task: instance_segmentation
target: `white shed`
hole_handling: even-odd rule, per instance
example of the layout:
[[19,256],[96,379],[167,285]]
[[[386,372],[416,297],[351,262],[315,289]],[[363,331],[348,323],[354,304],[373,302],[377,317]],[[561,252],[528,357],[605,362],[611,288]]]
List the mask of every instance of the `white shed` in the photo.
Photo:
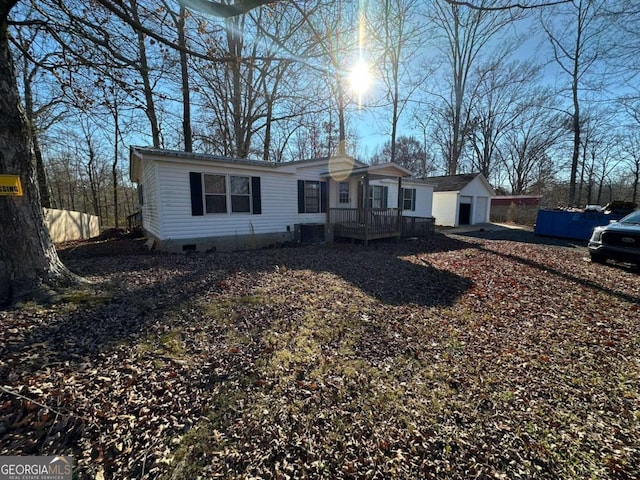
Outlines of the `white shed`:
[[490,222],[490,212],[491,198],[496,193],[482,173],[473,173],[447,176],[431,177],[424,180],[434,185],[433,202],[432,212],[437,225],[446,226],[472,225]]

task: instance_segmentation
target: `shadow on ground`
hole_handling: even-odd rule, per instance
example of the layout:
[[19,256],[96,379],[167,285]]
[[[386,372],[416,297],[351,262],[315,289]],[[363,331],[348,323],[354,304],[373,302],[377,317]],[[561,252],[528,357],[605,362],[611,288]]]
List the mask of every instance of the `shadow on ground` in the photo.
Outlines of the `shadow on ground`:
[[[458,250],[478,247],[458,239],[435,235],[429,239],[397,242],[378,242],[368,246],[347,244],[323,245],[228,253],[148,254],[138,240],[114,240],[98,246],[90,242],[61,251],[61,258],[75,272],[81,275],[111,275],[89,287],[81,308],[65,312],[63,307],[60,312],[50,318],[38,320],[20,340],[0,346],[0,355],[23,356],[36,345],[41,350],[33,365],[22,364],[22,368],[41,368],[40,362],[84,362],[115,345],[142,337],[163,318],[178,315],[184,306],[203,295],[215,295],[221,292],[220,285],[230,276],[240,272],[248,277],[244,281],[250,288],[253,275],[272,272],[283,267],[290,270],[309,271],[309,282],[323,281],[315,273],[331,272],[385,305],[413,304],[434,307],[451,305],[472,286],[472,280],[447,271],[440,270],[428,264],[416,264],[401,258],[418,253]],[[112,248],[112,255],[107,255],[106,248]],[[94,255],[99,247],[100,255]]]
[[526,229],[503,227],[493,227],[469,231],[457,231],[454,229],[450,231],[444,231],[441,233],[458,235],[462,237],[467,237],[480,239],[509,241],[523,243],[556,246],[574,248],[586,247],[587,243],[586,241],[559,238],[537,235],[533,231]]

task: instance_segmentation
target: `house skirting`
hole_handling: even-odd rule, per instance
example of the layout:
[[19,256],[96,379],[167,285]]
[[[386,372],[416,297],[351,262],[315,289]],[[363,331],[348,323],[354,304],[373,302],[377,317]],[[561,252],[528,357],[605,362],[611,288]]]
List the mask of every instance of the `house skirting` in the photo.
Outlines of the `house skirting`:
[[179,239],[160,239],[149,232],[145,232],[149,244],[151,248],[161,251],[180,253],[190,252],[194,251],[201,252],[252,250],[264,248],[273,248],[293,241],[294,237],[293,232],[284,232],[236,235],[228,236],[206,237]]

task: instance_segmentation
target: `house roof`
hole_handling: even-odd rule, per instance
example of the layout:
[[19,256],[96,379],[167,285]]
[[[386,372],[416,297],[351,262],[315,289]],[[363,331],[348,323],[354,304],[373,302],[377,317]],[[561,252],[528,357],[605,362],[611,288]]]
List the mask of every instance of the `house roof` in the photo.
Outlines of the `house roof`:
[[339,176],[344,173],[345,177],[353,174],[364,173],[383,176],[393,176],[397,177],[411,175],[410,171],[394,163],[388,163],[371,166],[356,160],[348,156],[325,157],[277,163],[239,158],[226,157],[215,155],[162,149],[149,147],[130,146],[130,176],[133,181],[139,181],[141,170],[141,163],[146,155],[155,159],[164,159],[180,162],[191,161],[199,163],[206,163],[221,164],[239,167],[246,166],[261,169],[273,169],[283,173],[295,173],[297,167],[327,165],[328,171],[321,175],[325,176]]
[[460,191],[479,176],[488,189],[493,191],[491,186],[481,173],[471,173],[469,174],[464,174],[432,177],[425,178],[425,180],[434,185],[434,192]]
[[327,172],[321,173],[324,176],[340,177],[342,173],[345,178],[354,175],[368,174],[372,177],[382,178],[387,177],[392,178],[409,176],[413,173],[411,171],[393,162],[371,165],[367,165],[360,162],[355,162],[354,167],[347,170],[338,170],[332,171],[331,169]]
[[264,167],[265,166],[275,167],[280,164],[264,161],[239,158],[227,157],[209,154],[188,152],[148,147],[131,146],[130,148],[131,152],[135,152],[142,155],[152,155],[156,157],[177,158],[183,159],[206,160],[214,162],[232,163],[235,164],[252,165]]
[[412,184],[418,184],[422,185],[435,186],[435,185],[434,181],[433,183],[430,178],[420,178],[411,177],[403,179],[403,183],[404,182]]
[[434,192],[451,191],[459,191],[461,190],[478,176],[480,173],[474,173],[472,174],[466,174],[442,176],[432,177],[428,177],[427,180],[434,185]]

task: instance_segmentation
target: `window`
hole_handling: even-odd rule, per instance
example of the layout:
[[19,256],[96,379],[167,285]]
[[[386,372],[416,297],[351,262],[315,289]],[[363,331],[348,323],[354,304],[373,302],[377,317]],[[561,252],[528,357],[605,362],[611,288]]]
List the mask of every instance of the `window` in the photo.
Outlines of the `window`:
[[305,213],[318,213],[320,210],[319,206],[320,202],[319,182],[311,181],[306,181],[304,190],[305,200]]
[[369,204],[370,208],[387,208],[387,202],[386,195],[388,187],[380,186],[370,186],[369,191]]
[[349,182],[340,182],[339,185],[339,195],[338,202],[341,204],[348,204],[350,203],[349,186]]
[[201,216],[207,213],[241,213],[262,214],[261,189],[261,182],[260,177],[206,174],[198,172],[189,172],[189,180],[191,203],[191,216]]
[[251,177],[229,176],[227,185],[227,175],[216,175],[204,174],[204,190],[206,213],[229,213],[228,205],[231,204],[231,213],[251,213]]
[[403,191],[403,210],[410,210],[415,211],[416,193],[416,189],[408,189],[404,188]]
[[225,175],[212,175],[204,174],[204,193],[205,197],[206,213],[227,213],[226,177]]
[[250,213],[251,209],[250,181],[250,177],[230,176],[231,209],[232,212],[237,213],[239,212]]
[[312,181],[298,180],[298,213],[322,213],[326,212],[327,204],[327,189],[326,182],[320,181]]

